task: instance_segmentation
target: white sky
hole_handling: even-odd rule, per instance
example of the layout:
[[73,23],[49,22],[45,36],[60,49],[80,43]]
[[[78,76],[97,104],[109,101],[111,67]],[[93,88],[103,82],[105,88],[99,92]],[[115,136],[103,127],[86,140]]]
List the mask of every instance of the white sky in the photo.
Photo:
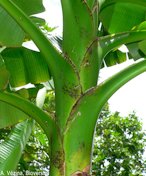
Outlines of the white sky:
[[62,12],[61,7],[60,0],[43,0],[45,8],[46,8],[46,10],[43,14],[44,17],[45,15],[45,18],[48,23],[50,27],[56,27],[58,28],[54,30],[54,34],[59,35],[63,34],[62,33]]
[[[146,74],[145,72],[128,83],[119,90],[110,98],[109,102],[111,111],[115,112],[116,111],[120,112],[121,114],[125,116],[133,111],[135,111],[138,116],[143,120],[144,125],[144,129],[146,129],[146,106],[145,108],[146,100]],[[46,12],[42,14],[42,15],[46,17],[46,21],[48,22],[49,26],[53,27],[57,26],[58,27],[54,32],[55,35],[61,35],[62,31],[62,14],[61,9],[60,0],[51,0],[53,1],[44,0],[44,4],[46,8]],[[115,66],[102,69],[100,76],[103,80],[108,77],[117,72],[128,65],[133,63],[132,61],[128,61],[128,62],[118,65]]]
[[[134,111],[135,111],[137,115],[141,118],[144,124],[143,125],[144,129],[146,129],[146,109],[145,105],[146,101],[146,73],[143,73],[130,81],[117,91],[109,100],[110,107],[111,111],[115,112],[116,111],[120,112],[122,116],[123,115],[125,116],[128,114]],[[111,67],[105,68],[101,70],[101,78],[105,79],[110,76],[126,67],[134,62],[131,60],[122,64]]]

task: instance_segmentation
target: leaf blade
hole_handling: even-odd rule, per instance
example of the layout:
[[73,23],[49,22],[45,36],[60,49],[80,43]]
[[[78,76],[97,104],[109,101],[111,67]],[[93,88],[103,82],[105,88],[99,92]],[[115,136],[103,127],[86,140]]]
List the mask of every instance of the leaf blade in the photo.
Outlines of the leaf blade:
[[0,171],[3,171],[5,175],[9,175],[8,171],[14,171],[16,168],[20,158],[23,150],[24,150],[26,143],[30,135],[33,124],[33,121],[31,120],[27,120],[21,123],[16,125],[14,129],[12,131],[10,135],[7,139],[7,140],[0,144],[0,154],[1,152],[0,161]]
[[[0,6],[0,35],[0,46],[15,47],[21,46],[22,43],[25,37],[25,33],[22,29],[8,13]],[[18,5],[18,7],[22,9],[28,16],[43,12],[45,11],[44,7],[42,3],[42,0],[33,0],[29,2],[29,6],[28,3],[28,2],[24,0],[12,0],[14,3]],[[22,20],[21,18],[18,20]],[[34,20],[35,21],[37,22],[38,21]]]
[[29,83],[36,84],[48,81],[50,78],[49,70],[47,64],[44,60],[43,57],[40,52],[36,52],[22,47],[23,48],[9,48],[4,50],[1,54],[5,62],[6,67],[10,74],[10,83],[12,87],[17,87],[22,86]]
[[[146,2],[143,0],[108,0],[110,1],[105,1],[102,5],[101,9],[100,10],[100,19],[104,26],[107,32],[108,31],[110,33],[114,33],[127,31],[131,29],[140,23],[145,20],[145,10]],[[108,14],[110,15],[107,15]]]

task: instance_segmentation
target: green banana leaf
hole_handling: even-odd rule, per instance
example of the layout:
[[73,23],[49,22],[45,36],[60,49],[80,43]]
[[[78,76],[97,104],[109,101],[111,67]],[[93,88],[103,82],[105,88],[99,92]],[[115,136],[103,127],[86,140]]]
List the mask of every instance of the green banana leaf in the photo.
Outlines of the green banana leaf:
[[138,60],[139,59],[144,57],[144,53],[140,50],[139,46],[140,45],[138,44],[142,42],[134,42],[135,43],[128,44],[127,47],[129,51],[128,55],[130,59]]
[[104,59],[104,61],[107,67],[108,65],[108,67],[111,66],[125,62],[127,60],[126,55],[126,53],[124,53],[118,50],[114,51],[112,51],[109,53],[107,55]]
[[146,1],[144,0],[107,0],[103,2],[102,1],[102,5],[100,8],[100,15],[99,13],[100,20],[102,23],[106,31],[110,33],[114,33],[127,31],[139,24],[143,21],[145,20],[146,14],[145,8],[146,6]]
[[[146,57],[146,50],[145,52],[146,46],[146,40],[140,40],[140,41],[128,44],[127,43],[127,47],[129,51],[129,58],[133,58],[135,60],[145,57]],[[132,31],[141,31],[139,30],[145,31],[146,29],[146,21],[143,22],[133,28]]]
[[[146,57],[146,49],[145,51],[146,45],[146,21],[144,21],[138,25],[133,27],[131,30],[123,32],[119,32],[114,34],[107,35],[99,38],[99,43],[98,47],[99,51],[104,55],[102,57],[105,59],[102,61],[106,63],[106,66],[111,66],[126,61],[126,54],[122,53],[122,52],[118,51],[118,49],[122,44],[126,45],[128,49],[128,51],[126,51],[128,55],[128,58],[131,59],[137,60]],[[116,53],[117,51],[119,52],[117,53]]]
[[[31,16],[29,15],[40,13],[46,10],[44,9],[46,8],[44,8],[42,0],[30,0],[32,1],[24,0],[12,0],[16,5],[28,15]],[[29,1],[29,5],[28,3]]]
[[146,40],[143,40],[143,41],[132,43],[127,45],[127,47],[129,51],[129,58],[134,58],[132,59],[137,60],[141,58],[146,58]]
[[2,58],[0,54],[0,90],[2,90],[6,89],[7,86],[9,81],[9,73],[6,68]]
[[16,168],[21,156],[24,149],[27,141],[31,133],[31,132],[33,125],[33,121],[31,120],[27,120],[21,123],[17,124],[11,132],[7,139],[2,143],[0,145],[0,154],[1,152],[0,159],[0,172],[4,174],[2,175],[6,175],[4,176],[10,175],[11,170],[12,171],[15,171]]
[[[25,33],[21,28],[15,21],[4,9],[0,7],[0,46],[7,46],[12,47],[21,46],[22,43],[25,37]],[[39,13],[43,12],[45,10],[43,4],[42,5],[42,0],[33,0],[29,1],[29,5],[27,0],[12,0],[15,4],[29,16]],[[36,20],[36,18],[32,18],[32,20],[34,19],[34,22],[39,23],[44,23],[44,20],[38,18],[38,20]],[[24,19],[19,19],[22,20]]]
[[139,48],[142,53],[146,56],[146,40],[142,40],[144,41],[139,42],[138,45]]
[[11,126],[24,120],[25,119],[29,118],[28,117],[26,114],[14,107],[6,103],[0,101],[0,129],[3,128]]
[[40,53],[40,52],[33,51],[25,48],[7,48],[9,49],[5,49],[1,54],[5,62],[6,67],[10,74],[10,83],[12,87],[15,87],[22,86],[28,83],[37,84],[39,83],[48,81],[50,78],[48,67],[46,63],[43,58],[43,57]]

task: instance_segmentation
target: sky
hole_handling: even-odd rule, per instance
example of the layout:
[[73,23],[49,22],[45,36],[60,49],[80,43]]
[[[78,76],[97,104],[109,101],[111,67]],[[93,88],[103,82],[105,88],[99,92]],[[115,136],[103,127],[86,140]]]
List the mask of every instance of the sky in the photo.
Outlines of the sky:
[[[138,116],[142,119],[143,123],[143,128],[146,129],[146,109],[145,105],[146,101],[146,73],[143,73],[130,81],[118,90],[109,100],[110,107],[111,111],[115,112],[116,111],[120,112],[122,116],[123,115],[126,116],[126,115],[135,111]],[[101,72],[101,77],[103,80],[107,78],[112,75],[121,70],[129,65],[133,64],[135,62],[129,60],[129,61],[126,62],[118,65],[102,69]]]
[[[144,123],[143,128],[146,129],[146,106],[145,108],[146,100],[146,73],[144,73],[139,76],[135,78],[131,81],[129,82],[121,88],[109,99],[110,109],[112,112],[119,111],[121,115],[125,116],[134,111],[136,112],[140,119],[142,119],[143,125]],[[41,16],[46,18],[46,22],[47,21],[49,26],[53,27],[57,27],[55,31],[54,30],[54,35],[61,35],[62,33],[62,14],[60,0],[51,0],[53,1],[44,0],[44,5],[46,9],[46,12],[42,13]],[[133,61],[131,60],[124,63],[114,66],[102,69],[100,75],[100,80],[104,80],[120,70],[124,68],[133,63]]]

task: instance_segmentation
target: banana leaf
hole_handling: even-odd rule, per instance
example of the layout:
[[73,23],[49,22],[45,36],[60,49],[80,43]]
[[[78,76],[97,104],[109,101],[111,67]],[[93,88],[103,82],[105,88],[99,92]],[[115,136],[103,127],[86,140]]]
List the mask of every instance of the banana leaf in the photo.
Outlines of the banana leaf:
[[6,176],[10,175],[11,170],[12,171],[15,171],[16,168],[21,156],[24,149],[27,141],[30,135],[33,125],[33,121],[31,120],[27,120],[21,123],[17,124],[11,132],[10,134],[4,142],[0,144],[0,154],[1,152],[0,159],[0,173],[4,173],[2,174]]
[[40,52],[33,51],[22,47],[18,48],[9,48],[4,50],[1,54],[5,62],[6,67],[10,74],[10,83],[12,87],[17,87],[22,86],[29,83],[36,84],[48,81],[50,78],[49,72],[47,64],[44,60],[42,54],[41,56]]
[[[0,46],[7,46],[12,47],[21,46],[22,43],[25,37],[25,33],[22,29],[8,13],[0,6]],[[12,0],[17,6],[29,16],[40,13],[45,11],[45,9],[43,5],[42,0],[30,0],[32,1],[24,0]],[[35,18],[34,21],[34,22],[42,24],[42,21],[44,24],[44,19],[43,21]],[[22,20],[24,19],[19,19]],[[33,18],[32,19],[33,21]]]

